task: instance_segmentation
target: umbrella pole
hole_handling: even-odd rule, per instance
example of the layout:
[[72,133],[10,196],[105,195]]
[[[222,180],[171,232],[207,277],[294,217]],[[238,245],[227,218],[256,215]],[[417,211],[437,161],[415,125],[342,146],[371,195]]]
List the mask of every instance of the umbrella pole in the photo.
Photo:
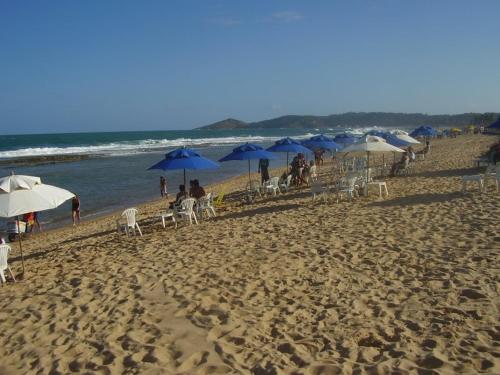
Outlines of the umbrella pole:
[[184,185],[186,189],[186,170],[185,169],[183,170],[184,176]]
[[367,152],[367,158],[366,175],[365,193],[365,196],[368,196],[368,191],[369,173],[369,152]]
[[248,160],[248,173],[249,181],[249,185],[251,185],[251,175],[250,164],[250,160]]
[[382,163],[381,175],[384,176],[385,176],[385,155],[386,154],[382,153],[383,158]]
[[20,217],[16,216],[16,220],[18,229],[19,240],[19,244],[21,256],[22,266],[22,275],[24,275],[25,270],[24,263],[24,259],[22,245],[22,239],[19,222],[19,218]]
[[286,173],[288,174],[289,158],[289,152],[287,152],[286,155]]

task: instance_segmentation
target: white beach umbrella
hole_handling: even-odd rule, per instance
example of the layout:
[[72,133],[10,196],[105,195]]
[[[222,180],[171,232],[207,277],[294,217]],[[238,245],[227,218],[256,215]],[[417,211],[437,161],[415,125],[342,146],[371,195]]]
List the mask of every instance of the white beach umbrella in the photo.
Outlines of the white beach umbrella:
[[346,147],[339,152],[342,153],[355,153],[366,152],[367,157],[365,194],[366,196],[368,191],[369,173],[369,168],[370,152],[405,152],[404,150],[394,146],[388,143],[382,138],[377,136],[365,135],[358,141]]
[[[31,176],[18,175],[14,175],[0,178],[0,217],[12,217],[21,215],[32,212],[37,212],[55,208],[67,200],[73,198],[74,194],[66,190],[54,186],[43,184],[40,178]],[[24,274],[24,259],[22,251],[22,247],[21,234],[19,233],[21,255],[23,272]]]
[[402,140],[411,144],[420,144],[420,142],[414,138],[408,135],[408,133],[404,131],[400,130],[396,130],[391,133],[393,134],[398,138]]

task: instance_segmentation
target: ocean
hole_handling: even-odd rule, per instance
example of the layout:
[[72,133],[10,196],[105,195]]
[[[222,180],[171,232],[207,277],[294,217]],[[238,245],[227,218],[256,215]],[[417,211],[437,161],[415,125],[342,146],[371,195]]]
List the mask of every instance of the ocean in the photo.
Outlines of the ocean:
[[[181,146],[193,148],[209,159],[217,160],[230,152],[236,145],[246,142],[258,143],[265,147],[269,146],[275,141],[287,135],[299,139],[305,139],[321,132],[308,129],[263,129],[247,130],[202,130],[81,133],[22,135],[0,135],[0,176],[6,176],[12,172],[41,177],[42,182],[64,188],[80,196],[82,220],[106,214],[147,201],[160,196],[159,178],[162,174],[167,178],[169,193],[175,194],[183,178],[183,171],[172,171],[146,170],[151,166],[162,159],[165,153]],[[223,180],[246,172],[247,163],[235,161],[222,163],[215,174],[213,170],[187,171],[187,179],[197,178],[203,186]],[[41,222],[46,227],[62,226],[71,222],[71,204],[67,202],[56,209],[41,213]],[[24,165],[16,162],[19,158],[52,156],[85,155],[86,159],[64,162]],[[277,159],[271,161],[271,167],[285,166],[285,154],[277,154]],[[328,129],[323,133],[332,135],[345,131],[345,129]],[[258,163],[254,161],[251,166],[255,171]],[[360,133],[367,129],[352,130]],[[0,229],[4,227],[5,220],[2,221]]]

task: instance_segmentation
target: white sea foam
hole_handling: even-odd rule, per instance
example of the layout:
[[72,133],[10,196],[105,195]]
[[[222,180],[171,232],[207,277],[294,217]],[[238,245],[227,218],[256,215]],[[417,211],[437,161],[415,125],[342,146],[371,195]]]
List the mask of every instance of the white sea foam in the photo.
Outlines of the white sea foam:
[[[5,159],[12,158],[63,155],[93,155],[122,156],[167,149],[176,147],[187,146],[191,147],[196,146],[214,146],[233,145],[245,142],[252,142],[257,143],[272,142],[281,138],[281,136],[240,136],[236,137],[204,138],[194,139],[196,138],[179,138],[171,140],[167,139],[148,139],[137,141],[133,141],[109,143],[99,145],[81,146],[55,147],[38,147],[9,150],[0,152],[0,157]],[[293,137],[297,139],[304,139],[314,135],[310,133]]]

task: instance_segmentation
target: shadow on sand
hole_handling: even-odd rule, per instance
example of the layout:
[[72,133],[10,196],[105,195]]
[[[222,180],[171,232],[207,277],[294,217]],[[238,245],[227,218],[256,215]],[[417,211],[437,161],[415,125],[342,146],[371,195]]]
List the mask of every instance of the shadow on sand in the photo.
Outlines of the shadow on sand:
[[409,196],[401,197],[389,200],[372,202],[368,204],[368,206],[377,207],[404,207],[422,204],[429,204],[447,202],[464,197],[460,192],[450,192],[448,193],[430,193],[418,194]]
[[226,215],[222,216],[217,216],[214,221],[214,222],[223,220],[227,219],[231,219],[249,217],[270,213],[280,212],[297,209],[302,206],[298,204],[284,204],[282,205],[264,206],[245,210],[240,212],[232,212]]
[[445,177],[459,177],[467,175],[476,175],[484,172],[484,168],[462,168],[460,169],[445,170],[431,171],[427,171],[415,173],[410,176],[413,177],[422,177],[426,178]]

